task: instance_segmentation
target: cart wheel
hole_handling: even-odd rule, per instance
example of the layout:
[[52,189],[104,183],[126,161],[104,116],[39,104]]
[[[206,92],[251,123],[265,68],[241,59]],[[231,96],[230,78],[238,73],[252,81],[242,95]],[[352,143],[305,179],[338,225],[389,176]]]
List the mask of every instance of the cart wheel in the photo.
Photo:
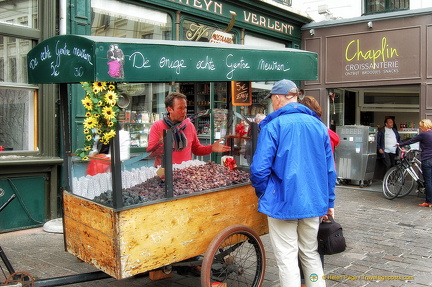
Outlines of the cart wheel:
[[12,273],[7,279],[5,283],[6,284],[16,284],[21,283],[21,286],[24,287],[33,287],[34,285],[34,278],[28,273],[24,271],[17,271],[19,272]]
[[262,285],[264,278],[266,261],[264,247],[260,238],[256,232],[250,228],[242,225],[235,225],[224,229],[213,239],[208,247],[203,260],[201,272],[201,287],[218,286],[216,282],[227,284],[220,286],[258,287]]

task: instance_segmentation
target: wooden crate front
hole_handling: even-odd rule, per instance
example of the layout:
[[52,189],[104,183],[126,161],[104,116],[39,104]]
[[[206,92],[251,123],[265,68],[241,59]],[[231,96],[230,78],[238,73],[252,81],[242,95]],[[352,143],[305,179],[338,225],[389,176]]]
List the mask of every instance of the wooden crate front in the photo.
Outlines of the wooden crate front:
[[118,249],[116,221],[117,215],[114,210],[80,197],[75,196],[67,192],[64,192],[64,217],[63,215],[64,226],[65,242],[67,251],[84,261],[93,265],[102,271],[118,279],[120,272],[120,264],[118,258]]

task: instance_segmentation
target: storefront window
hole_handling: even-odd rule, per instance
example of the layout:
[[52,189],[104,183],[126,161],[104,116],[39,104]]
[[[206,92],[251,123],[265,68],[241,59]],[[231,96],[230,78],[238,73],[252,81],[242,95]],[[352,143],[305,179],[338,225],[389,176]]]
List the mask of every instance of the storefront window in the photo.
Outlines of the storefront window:
[[117,1],[92,0],[91,4],[93,12],[91,34],[95,36],[108,36],[113,37],[136,38],[147,39],[172,40],[172,20],[169,14],[160,11],[125,3]]
[[365,14],[371,14],[384,12],[388,12],[402,10],[408,10],[409,8],[409,0],[366,0],[365,5],[366,9]]
[[0,36],[0,82],[19,83],[27,83],[27,70],[26,57],[27,53],[31,48],[31,41],[17,38],[13,37]]
[[[18,88],[12,87],[17,84],[27,86],[27,65],[26,60],[27,52],[32,48],[31,41],[15,37],[0,36],[0,134],[0,150],[6,151],[10,150],[17,151],[28,151],[37,149],[36,136],[35,130],[37,125],[35,107],[35,89]],[[9,1],[6,3],[15,2],[25,2],[23,1]],[[14,15],[18,18],[16,13],[10,12]],[[18,8],[22,5],[16,3]],[[1,8],[0,13],[5,13]],[[22,14],[25,9],[21,9]]]
[[130,140],[130,145],[132,153],[145,151],[147,145],[149,130],[153,122],[162,119],[163,115],[166,111],[164,102],[170,87],[164,83],[122,83],[118,85],[119,91],[124,99],[124,118],[121,120],[122,124],[121,128],[128,133]]
[[0,88],[0,143],[1,149],[5,151],[10,150],[17,151],[21,150],[28,151],[37,149],[36,132],[37,115],[35,109],[36,97],[36,92],[32,89],[4,88]]
[[29,0],[25,1],[21,0],[10,0],[6,1],[0,1],[0,23],[4,23],[23,26],[38,29],[38,11],[37,0]]

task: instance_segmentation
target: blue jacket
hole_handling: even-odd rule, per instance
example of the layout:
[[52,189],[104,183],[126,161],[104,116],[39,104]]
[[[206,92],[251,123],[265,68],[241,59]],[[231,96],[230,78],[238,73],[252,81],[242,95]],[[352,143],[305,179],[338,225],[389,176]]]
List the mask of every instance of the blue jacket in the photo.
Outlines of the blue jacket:
[[322,216],[327,214],[328,208],[334,208],[336,175],[332,150],[327,128],[310,109],[299,103],[291,103],[270,114],[260,123],[261,130],[259,136],[256,150],[251,167],[251,180],[259,200],[258,211],[274,218],[283,219],[297,219]]

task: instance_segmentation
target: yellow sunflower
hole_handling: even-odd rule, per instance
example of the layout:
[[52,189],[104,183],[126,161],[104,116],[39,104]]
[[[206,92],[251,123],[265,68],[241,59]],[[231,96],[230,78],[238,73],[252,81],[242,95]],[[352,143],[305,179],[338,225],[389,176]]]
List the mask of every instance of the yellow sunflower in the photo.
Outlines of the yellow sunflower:
[[81,84],[87,94],[81,101],[86,111],[85,113],[86,117],[83,123],[84,128],[83,132],[85,136],[85,145],[81,148],[77,149],[75,153],[83,160],[88,160],[88,156],[91,151],[96,135],[100,134],[99,141],[106,145],[108,145],[112,139],[116,135],[116,131],[118,108],[116,107],[119,96],[117,90],[116,84],[113,82],[82,82]]
[[110,91],[107,91],[104,97],[105,102],[106,102],[112,106],[115,105],[118,99],[118,95],[113,91],[109,90]]
[[105,82],[94,82],[93,85],[93,90],[96,94],[97,93],[101,92],[107,88],[107,83]]
[[105,119],[110,120],[114,119],[116,115],[115,112],[114,112],[112,107],[109,107],[107,106],[102,109],[102,113]]
[[103,138],[105,142],[109,142],[111,138],[112,138],[116,135],[116,131],[112,130],[111,130],[108,132],[103,134]]
[[85,119],[84,120],[84,128],[89,129],[91,129],[97,126],[98,122],[94,117],[89,117]]
[[82,100],[81,101],[85,109],[90,110],[92,110],[93,106],[92,100],[88,97],[87,96]]

